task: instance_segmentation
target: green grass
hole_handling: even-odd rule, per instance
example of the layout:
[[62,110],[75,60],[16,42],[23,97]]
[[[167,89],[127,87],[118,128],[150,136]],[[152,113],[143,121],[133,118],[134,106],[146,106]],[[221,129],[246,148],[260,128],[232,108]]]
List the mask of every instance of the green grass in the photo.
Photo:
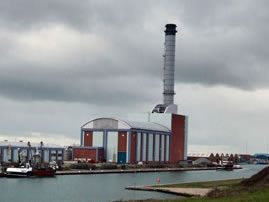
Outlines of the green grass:
[[211,181],[203,182],[183,183],[177,184],[159,185],[156,185],[156,187],[165,187],[182,188],[206,188],[223,187],[228,187],[236,185],[240,183],[241,181],[241,179],[234,179],[232,180]]
[[268,202],[269,200],[269,186],[265,186],[263,187],[248,188],[245,190],[237,190],[237,193],[233,193],[235,192],[231,191],[230,195],[229,192],[225,194],[225,196],[219,197],[213,198],[215,197],[207,197],[201,198],[203,197],[189,198],[177,200],[162,200],[162,202],[209,202]]
[[223,181],[215,181],[203,182],[191,183],[179,184],[160,186],[158,187],[174,187],[197,188],[216,188],[219,190],[213,193],[212,193],[210,197],[196,197],[183,199],[163,200],[146,200],[146,202],[202,202],[269,202],[269,185],[259,185],[248,187],[244,187],[239,184],[241,180],[225,180]]

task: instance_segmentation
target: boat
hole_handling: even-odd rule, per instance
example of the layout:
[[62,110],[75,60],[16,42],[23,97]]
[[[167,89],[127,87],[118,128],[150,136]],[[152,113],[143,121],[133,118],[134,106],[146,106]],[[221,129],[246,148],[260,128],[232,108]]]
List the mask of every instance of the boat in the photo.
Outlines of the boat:
[[54,177],[55,175],[55,170],[53,168],[47,167],[43,167],[45,168],[34,168],[32,171],[32,176],[35,177]]
[[30,164],[28,163],[27,162],[26,166],[14,167],[9,167],[7,168],[5,174],[3,174],[7,177],[28,177],[32,176],[32,168]]
[[236,169],[242,169],[242,166],[237,164],[238,165],[234,165],[233,168]]
[[[55,175],[56,169],[56,165],[55,167],[54,163],[45,163],[43,162],[42,151],[43,143],[42,141],[40,146],[41,150],[41,155],[39,152],[38,148],[36,148],[36,152],[33,156],[33,165],[32,176],[37,177],[54,177]],[[57,166],[56,162],[55,163]]]
[[216,170],[221,170],[232,171],[234,168],[234,164],[233,163],[229,161],[225,162],[223,161],[221,164],[216,167]]
[[9,177],[54,177],[55,175],[55,169],[54,169],[50,167],[34,167],[28,166],[30,167],[11,167],[7,168],[6,172],[5,172],[4,176]]
[[[30,159],[26,164],[24,159],[21,161],[23,158],[20,153],[18,153],[19,157],[19,166],[17,167],[9,167],[6,169],[5,176],[8,177],[54,177],[56,172],[57,166],[56,162],[51,164],[46,163],[42,162],[42,157],[40,153],[39,152],[38,148],[36,148],[36,153]],[[43,144],[41,141],[41,151],[42,149]],[[28,143],[28,144],[30,148],[30,143]]]

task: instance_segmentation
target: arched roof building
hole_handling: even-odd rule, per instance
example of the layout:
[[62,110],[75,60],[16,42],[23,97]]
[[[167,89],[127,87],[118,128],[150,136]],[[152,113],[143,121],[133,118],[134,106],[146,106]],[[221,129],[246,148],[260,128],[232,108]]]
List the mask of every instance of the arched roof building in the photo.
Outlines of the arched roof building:
[[[185,135],[187,132],[185,129],[185,116],[171,114],[168,116],[171,127],[166,126],[157,121],[156,122],[152,121],[144,122],[146,121],[132,121],[115,117],[103,117],[90,120],[81,126],[81,146],[74,149],[74,160],[84,160],[105,161],[121,163],[151,162],[170,162],[173,158],[174,161],[183,160],[185,156]],[[160,113],[156,116],[162,116]],[[175,157],[175,151],[178,157]]]

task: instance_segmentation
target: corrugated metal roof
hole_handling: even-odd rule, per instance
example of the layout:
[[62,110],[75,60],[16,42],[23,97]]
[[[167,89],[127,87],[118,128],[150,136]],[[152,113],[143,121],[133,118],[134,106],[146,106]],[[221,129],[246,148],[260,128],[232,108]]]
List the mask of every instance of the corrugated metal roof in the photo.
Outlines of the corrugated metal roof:
[[151,122],[142,122],[132,121],[124,119],[119,119],[122,121],[126,123],[130,126],[130,128],[134,129],[138,129],[149,130],[155,131],[170,132],[170,130],[166,127],[160,124],[155,123]]
[[[27,142],[18,142],[10,141],[12,142],[8,141],[0,141],[0,146],[5,146],[20,147],[28,147]],[[44,143],[43,146],[45,148],[62,148],[64,147],[54,144],[48,144]],[[40,147],[40,143],[32,143],[31,141],[31,147]]]
[[264,156],[269,158],[269,154],[267,153],[257,153],[253,155],[255,157],[260,156]]
[[[166,127],[160,124],[152,122],[143,122],[131,121],[126,119],[122,119],[117,117],[109,117],[111,118],[105,117],[101,117],[103,118],[92,119],[94,120],[89,121],[82,126],[82,128],[88,128],[88,126],[92,123],[96,122],[97,121],[106,121],[106,119],[109,123],[109,120],[114,120],[119,122],[128,127],[125,127],[129,129],[146,130],[154,131],[165,132],[170,133],[171,131]],[[118,129],[123,129],[119,127],[118,125]],[[91,125],[90,129],[92,127]],[[94,128],[97,129],[99,128]]]
[[191,157],[208,157],[213,153],[205,153],[201,152],[198,152],[194,153],[188,153],[188,156]]

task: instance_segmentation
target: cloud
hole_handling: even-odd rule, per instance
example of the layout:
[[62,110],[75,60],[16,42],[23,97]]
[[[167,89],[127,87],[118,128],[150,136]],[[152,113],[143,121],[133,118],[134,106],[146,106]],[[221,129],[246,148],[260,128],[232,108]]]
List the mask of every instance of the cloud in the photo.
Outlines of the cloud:
[[266,103],[269,101],[269,90],[263,90],[251,91],[247,92],[243,90],[230,88],[231,87],[212,87],[210,88],[198,85],[189,85],[183,84],[176,87],[178,93],[176,97],[176,103],[179,103],[179,110],[181,114],[186,114],[189,118],[189,127],[188,131],[189,137],[188,141],[190,145],[200,145],[203,150],[208,146],[208,150],[215,148],[221,148],[224,144],[233,151],[242,152],[246,152],[246,145],[248,145],[248,152],[266,152],[266,146],[268,143],[266,120],[269,120],[269,108]]
[[[268,43],[269,30],[268,25],[268,1],[232,1],[218,2],[209,0],[200,2],[194,1],[120,1],[84,1],[76,2],[68,0],[49,1],[15,0],[13,1],[0,1],[0,108],[3,122],[0,126],[0,130],[7,133],[34,132],[65,134],[71,137],[75,137],[80,124],[97,114],[125,115],[133,112],[148,111],[162,99],[162,82],[164,27],[166,23],[176,23],[178,27],[176,50],[176,85],[182,87],[176,90],[181,109],[191,117],[190,134],[190,142],[195,145],[199,143],[206,145],[208,139],[215,144],[219,141],[227,143],[227,134],[234,138],[235,134],[245,134],[251,138],[256,131],[248,125],[254,122],[259,134],[265,134],[267,114],[267,99],[261,98],[268,94],[269,78],[268,59],[269,54]],[[216,132],[211,131],[218,131],[218,139],[214,139]],[[204,121],[204,114],[211,117]],[[240,142],[243,136],[234,141]],[[231,117],[240,122],[232,121]]]
[[[96,102],[106,104],[105,100],[111,100],[112,105],[119,101],[115,98],[121,95],[129,102],[152,102],[159,95],[145,92],[157,92],[155,87],[157,82],[161,83],[163,62],[162,60],[164,35],[163,31],[165,22],[169,19],[178,24],[178,29],[176,59],[176,83],[191,83],[212,86],[222,85],[247,90],[252,90],[268,87],[268,53],[267,42],[269,28],[266,23],[269,16],[265,8],[267,3],[263,1],[256,3],[249,1],[245,3],[230,1],[226,4],[207,1],[198,3],[193,1],[173,1],[157,4],[152,1],[145,2],[144,6],[130,1],[118,1],[111,3],[100,1],[87,1],[76,3],[72,1],[48,1],[44,2],[26,1],[20,1],[16,3],[1,2],[0,15],[2,26],[0,33],[0,42],[3,44],[0,49],[3,59],[0,63],[1,77],[0,94],[7,97],[24,100],[49,100],[75,102]],[[136,92],[136,80],[143,87],[144,91]],[[259,8],[259,14],[254,12]],[[129,86],[127,89],[121,86]],[[140,101],[139,96],[144,98]]]

